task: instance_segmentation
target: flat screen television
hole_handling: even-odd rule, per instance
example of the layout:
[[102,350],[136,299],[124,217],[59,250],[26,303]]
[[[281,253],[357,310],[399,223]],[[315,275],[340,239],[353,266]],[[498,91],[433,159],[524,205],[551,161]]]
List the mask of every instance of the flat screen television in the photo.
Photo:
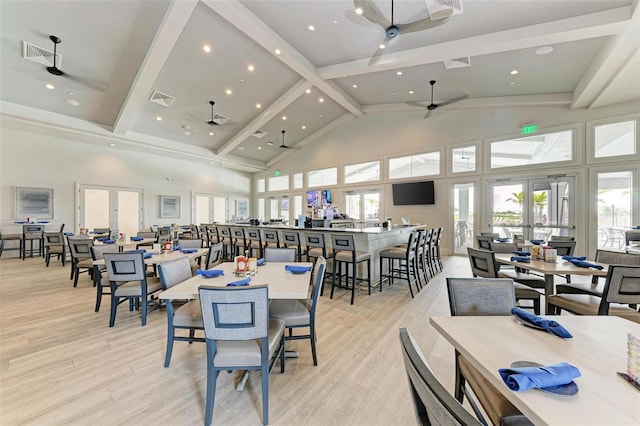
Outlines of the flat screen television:
[[307,191],[306,195],[307,201],[307,206],[310,208],[314,206],[320,207],[332,204],[331,194],[330,190],[326,190],[314,191]]
[[418,182],[392,184],[393,204],[396,205],[426,205],[435,204],[434,181],[424,181]]

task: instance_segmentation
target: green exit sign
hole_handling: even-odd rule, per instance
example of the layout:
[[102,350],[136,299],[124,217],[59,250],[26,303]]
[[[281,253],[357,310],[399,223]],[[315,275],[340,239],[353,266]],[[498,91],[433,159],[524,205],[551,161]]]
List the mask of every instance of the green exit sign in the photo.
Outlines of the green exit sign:
[[280,170],[276,170],[274,173],[275,176],[280,176]]
[[536,132],[538,127],[537,124],[529,124],[521,126],[522,134],[532,134]]

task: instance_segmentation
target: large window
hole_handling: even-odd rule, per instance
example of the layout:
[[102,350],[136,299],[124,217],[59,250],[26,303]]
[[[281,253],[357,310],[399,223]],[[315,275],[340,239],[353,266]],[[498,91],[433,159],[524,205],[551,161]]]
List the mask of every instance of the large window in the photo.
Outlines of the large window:
[[299,172],[301,173],[293,173],[292,177],[293,183],[293,189],[302,189],[303,187],[303,173]]
[[268,188],[270,192],[275,191],[289,190],[289,175],[281,175],[277,176],[269,177],[268,184]]
[[491,161],[490,166],[493,169],[499,168],[569,161],[573,159],[572,149],[573,143],[573,130],[566,130],[558,132],[492,142],[490,144],[490,157]]
[[453,148],[451,151],[451,173],[465,173],[472,172],[476,170],[476,146],[474,145],[467,146],[458,148]]
[[256,184],[256,191],[259,193],[264,193],[265,191],[265,178],[258,178]]
[[636,150],[635,135],[636,125],[635,121],[620,122],[595,126],[594,131],[595,158],[610,157],[615,156],[635,154]]
[[337,185],[338,181],[337,176],[337,167],[333,167],[331,168],[322,169],[318,170],[314,170],[307,172],[307,184],[309,188],[325,186],[333,185]]
[[375,161],[371,162],[362,163],[344,166],[344,182],[347,184],[364,182],[379,181],[380,179],[380,161]]
[[389,178],[394,179],[414,177],[436,175],[440,175],[440,150],[432,152],[408,156],[389,159]]

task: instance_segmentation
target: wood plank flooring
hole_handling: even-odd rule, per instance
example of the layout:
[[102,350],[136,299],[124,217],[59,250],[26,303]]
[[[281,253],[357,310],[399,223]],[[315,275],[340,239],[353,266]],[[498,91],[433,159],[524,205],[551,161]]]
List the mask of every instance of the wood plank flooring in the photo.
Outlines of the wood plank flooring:
[[[126,304],[120,305],[114,328],[108,328],[110,302],[106,297],[98,314],[94,312],[95,290],[86,274],[81,275],[77,289],[69,279],[69,266],[63,267],[55,260],[47,269],[42,258],[25,260],[2,258],[0,265],[0,425],[177,425],[198,425],[203,423],[206,373],[205,348],[201,343],[176,342],[170,368],[163,368],[166,337],[166,315],[164,309],[150,312],[146,327],[140,326],[140,312],[129,312]],[[407,326],[420,345],[435,372],[449,390],[453,389],[453,349],[429,324],[430,315],[449,315],[445,280],[446,276],[471,276],[466,257],[445,258],[445,269],[411,300],[406,282],[398,282],[368,296],[364,290],[357,292],[354,306],[349,305],[349,292],[336,290],[337,298],[329,299],[326,287],[318,308],[318,366],[314,368],[308,340],[287,342],[287,348],[301,353],[299,359],[287,359],[285,375],[274,369],[270,383],[270,425],[413,425],[415,420],[399,346],[398,327]],[[243,393],[233,388],[235,375],[224,373],[219,376],[214,414],[214,425],[261,425],[260,374],[253,372]]]

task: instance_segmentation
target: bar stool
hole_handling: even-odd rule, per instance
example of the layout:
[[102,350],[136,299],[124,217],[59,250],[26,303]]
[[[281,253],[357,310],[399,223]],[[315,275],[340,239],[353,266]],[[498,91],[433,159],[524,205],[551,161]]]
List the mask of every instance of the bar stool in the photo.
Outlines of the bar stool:
[[300,238],[300,235],[298,231],[283,231],[283,243],[284,247],[291,247],[296,248],[297,252],[297,261],[300,262],[302,261],[302,255],[307,252],[302,246]]
[[264,255],[264,248],[262,240],[262,235],[259,228],[250,228],[246,230],[246,234],[247,242],[251,257],[255,257],[253,255],[256,250],[258,251],[258,257],[263,259]]
[[280,242],[279,235],[277,231],[278,230],[272,230],[266,229],[263,231],[264,235],[263,239],[264,243],[264,247],[271,247],[280,248]]
[[[21,243],[22,248],[21,253],[22,260],[26,259],[27,251],[32,258],[35,250],[33,246],[34,241],[38,242],[37,252],[38,250],[38,256],[44,256],[44,225],[31,224],[27,224],[23,225],[22,244]],[[30,246],[27,250],[27,242],[29,242]]]
[[[415,231],[409,235],[409,239],[406,247],[394,247],[383,250],[379,253],[380,267],[380,291],[382,291],[382,283],[386,277],[389,281],[389,285],[393,284],[394,279],[406,279],[412,299],[414,296],[412,285],[412,281],[416,281],[416,290],[420,290],[420,285],[418,274],[417,253],[417,249],[419,237],[419,233]],[[384,261],[387,260],[387,273],[383,274]]]
[[[11,250],[18,250],[21,257],[22,251],[22,234],[2,234],[0,231],[0,258],[4,250],[10,251]],[[6,241],[18,241],[18,247],[13,247],[5,248]]]
[[434,262],[436,266],[439,270],[439,272],[443,272],[443,266],[441,254],[441,241],[443,229],[442,227],[437,228],[437,233],[432,239],[434,246]]
[[234,241],[232,237],[231,228],[227,226],[218,226],[217,231],[221,239],[223,246],[223,257],[228,260],[232,260],[234,255],[235,251]]
[[[351,289],[351,306],[354,302],[356,285],[358,281],[366,281],[368,285],[368,294],[371,295],[371,254],[364,252],[356,251],[354,235],[341,235],[331,234],[332,244],[334,251],[332,274],[332,285],[330,297],[332,300],[335,287]],[[367,278],[358,278],[358,264],[367,261]],[[341,285],[342,271],[342,265],[345,264],[345,284]],[[352,274],[352,286],[349,288],[349,266],[351,266]],[[340,282],[336,285],[336,269],[338,269],[340,274]]]
[[232,235],[234,242],[235,248],[234,252],[236,256],[241,254],[243,255],[248,249],[247,241],[244,228],[238,228],[231,228]]
[[[310,233],[304,232],[307,251],[306,252],[306,262],[313,261],[314,265],[319,257],[325,258],[327,262],[327,267],[325,270],[325,277],[329,276],[333,276],[332,270],[329,270],[329,265],[333,263],[334,252],[332,248],[326,246],[325,239],[325,235],[322,233]],[[323,295],[324,286],[322,287],[320,295]]]

